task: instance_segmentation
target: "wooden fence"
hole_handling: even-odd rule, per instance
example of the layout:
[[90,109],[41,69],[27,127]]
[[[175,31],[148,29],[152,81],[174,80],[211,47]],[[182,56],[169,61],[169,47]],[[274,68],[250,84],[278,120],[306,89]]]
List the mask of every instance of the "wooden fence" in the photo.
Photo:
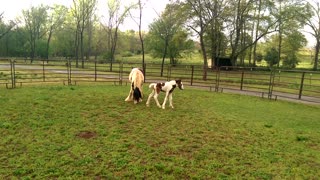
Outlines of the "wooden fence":
[[[299,71],[289,70],[246,67],[222,67],[218,69],[204,69],[199,65],[165,65],[162,69],[160,64],[151,64],[145,64],[144,70],[146,83],[153,82],[160,82],[175,79],[182,79],[186,86],[205,89],[212,91],[227,92],[235,92],[265,97],[271,99],[276,99],[281,98],[312,102],[320,104],[320,73],[315,71]],[[62,83],[65,85],[73,85],[85,82],[96,83],[110,82],[114,84],[121,85],[128,83],[128,75],[133,67],[141,67],[141,63],[121,63],[117,62],[112,64],[108,63],[101,64],[96,61],[87,61],[83,63],[78,63],[68,60],[38,60],[33,62],[22,60],[0,59],[0,87],[11,88],[21,87],[28,84],[51,83]],[[206,76],[203,75],[206,71]]]

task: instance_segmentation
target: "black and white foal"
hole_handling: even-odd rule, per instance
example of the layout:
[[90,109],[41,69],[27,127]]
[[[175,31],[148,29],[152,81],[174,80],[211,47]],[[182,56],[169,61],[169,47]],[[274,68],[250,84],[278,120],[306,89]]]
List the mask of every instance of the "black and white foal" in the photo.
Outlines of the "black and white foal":
[[[184,89],[183,84],[181,81],[182,80],[173,80],[168,82],[162,83],[151,83],[149,86],[150,89],[152,89],[152,91],[150,94],[146,103],[146,104],[148,107],[150,103],[150,99],[153,97],[155,99],[157,106],[163,109],[165,109],[165,105],[168,98],[169,98],[169,104],[171,108],[174,108],[172,102],[172,94],[174,90],[177,86],[182,90]],[[166,93],[162,107],[160,104],[158,100],[158,96],[160,93],[160,91],[162,91]]]

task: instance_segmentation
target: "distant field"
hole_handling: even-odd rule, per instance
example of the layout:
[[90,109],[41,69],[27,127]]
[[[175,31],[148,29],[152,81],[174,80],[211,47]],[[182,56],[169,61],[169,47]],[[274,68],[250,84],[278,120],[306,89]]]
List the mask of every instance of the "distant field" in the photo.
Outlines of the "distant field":
[[[95,85],[83,85],[76,86],[40,86],[26,87],[9,90],[3,88],[0,92],[0,159],[0,179],[218,179],[317,179],[320,175],[320,120],[320,107],[281,101],[272,101],[265,99],[240,95],[216,93],[198,90],[187,89],[182,91],[176,89],[173,96],[174,110],[168,107],[164,110],[158,108],[152,100],[151,107],[147,108],[144,104],[149,91],[145,89],[145,98],[142,104],[136,104],[124,102],[130,86]],[[159,101],[163,101],[163,93]]]
[[[297,54],[299,61],[299,65],[298,63],[297,68],[308,69],[312,69],[313,67],[313,63],[314,54],[313,49],[302,48]],[[199,52],[195,52],[188,56],[183,57],[185,58],[180,58],[178,62],[178,63],[187,64],[201,64],[202,66],[203,62],[202,56]],[[118,60],[125,62],[141,62],[141,55],[133,55],[135,56],[127,57],[118,57]],[[155,58],[151,57],[148,53],[145,57],[146,62],[161,63],[163,59],[159,58]],[[257,66],[262,66],[267,67],[268,65],[264,60],[260,62],[257,62]],[[165,63],[169,63],[168,61],[170,60],[166,59]],[[245,63],[248,63],[248,60],[245,60]],[[212,61],[209,58],[208,61]]]

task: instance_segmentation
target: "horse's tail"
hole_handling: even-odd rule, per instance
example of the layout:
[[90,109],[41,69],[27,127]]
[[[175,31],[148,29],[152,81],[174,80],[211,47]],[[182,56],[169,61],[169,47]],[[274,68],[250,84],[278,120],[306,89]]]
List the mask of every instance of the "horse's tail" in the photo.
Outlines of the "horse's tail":
[[142,95],[140,89],[137,87],[135,87],[133,93],[134,98],[138,103],[141,97],[142,99]]

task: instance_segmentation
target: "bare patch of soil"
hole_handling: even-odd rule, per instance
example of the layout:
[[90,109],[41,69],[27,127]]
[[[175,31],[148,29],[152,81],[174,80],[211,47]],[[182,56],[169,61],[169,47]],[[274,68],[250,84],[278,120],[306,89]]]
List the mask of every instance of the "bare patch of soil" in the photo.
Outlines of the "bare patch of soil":
[[97,133],[89,131],[80,131],[80,132],[76,134],[76,138],[77,137],[85,139],[95,138],[97,135]]

